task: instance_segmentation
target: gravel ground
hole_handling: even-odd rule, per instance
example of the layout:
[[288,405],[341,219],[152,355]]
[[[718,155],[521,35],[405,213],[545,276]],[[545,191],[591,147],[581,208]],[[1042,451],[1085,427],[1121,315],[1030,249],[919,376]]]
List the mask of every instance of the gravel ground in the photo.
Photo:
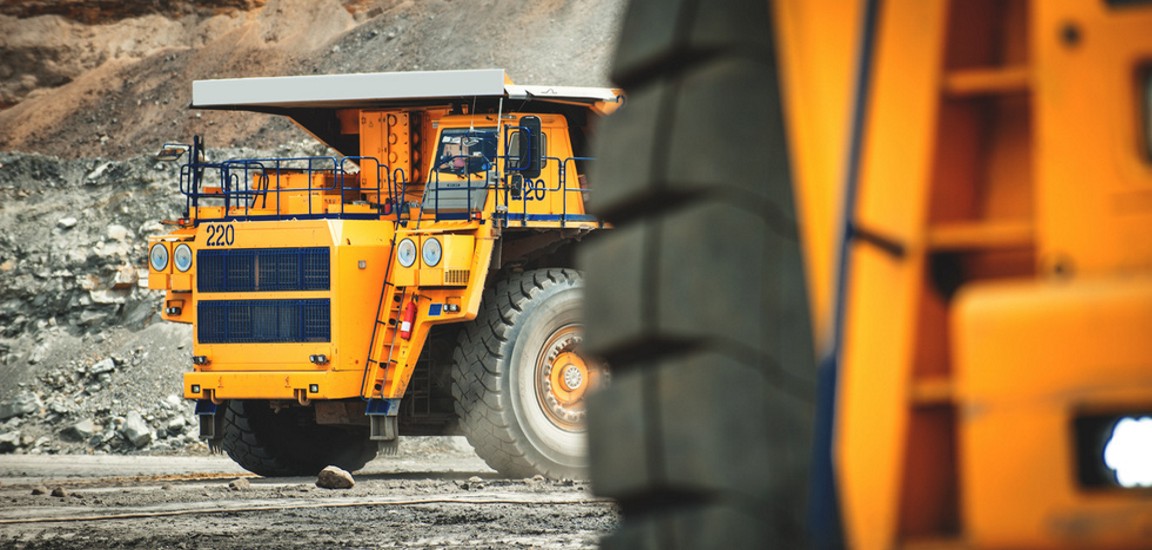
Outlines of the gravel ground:
[[319,489],[311,478],[265,479],[243,473],[223,457],[184,457],[164,459],[141,456],[78,457],[0,457],[0,546],[7,548],[269,548],[292,547],[356,548],[594,548],[599,538],[613,529],[618,521],[616,506],[591,496],[585,482],[500,479],[475,456],[462,438],[404,438],[398,455],[375,460],[357,474],[355,487],[345,490]]

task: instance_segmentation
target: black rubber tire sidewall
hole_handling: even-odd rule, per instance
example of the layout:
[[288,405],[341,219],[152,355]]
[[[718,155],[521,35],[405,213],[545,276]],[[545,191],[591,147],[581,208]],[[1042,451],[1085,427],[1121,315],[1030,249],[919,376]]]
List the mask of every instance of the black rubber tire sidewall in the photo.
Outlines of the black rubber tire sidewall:
[[[559,434],[562,430],[550,422],[536,396],[536,387],[531,385],[537,357],[546,341],[555,331],[569,324],[582,325],[581,289],[576,287],[557,287],[550,289],[533,301],[532,306],[525,311],[512,332],[512,351],[503,361],[502,389],[509,397],[515,422],[510,422],[510,429],[530,444],[524,449],[542,464],[549,464],[551,477],[579,477],[584,475],[587,467],[585,433]],[[547,441],[553,435],[574,441],[575,448],[563,449]],[[556,434],[542,433],[529,422],[548,425],[545,427]]]
[[[452,383],[455,406],[462,430],[480,457],[491,467],[507,477],[522,478],[539,474],[556,479],[586,477],[586,432],[576,431],[568,452],[549,447],[545,436],[532,430],[532,426],[547,422],[547,415],[539,408],[534,386],[530,386],[540,348],[555,329],[570,323],[582,328],[583,278],[579,272],[565,268],[547,268],[510,274],[485,291],[483,305],[476,319],[460,332],[454,356]],[[536,421],[521,425],[532,414]],[[530,369],[533,374],[526,374],[520,369]]]

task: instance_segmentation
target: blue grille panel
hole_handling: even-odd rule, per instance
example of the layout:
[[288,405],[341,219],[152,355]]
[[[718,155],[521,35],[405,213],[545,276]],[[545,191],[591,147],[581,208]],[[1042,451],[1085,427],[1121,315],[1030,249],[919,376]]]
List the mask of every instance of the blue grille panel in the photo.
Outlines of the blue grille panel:
[[235,300],[199,301],[197,309],[198,342],[206,344],[233,343],[279,343],[330,342],[330,299],[307,299],[303,300]]
[[242,249],[205,249],[197,251],[197,287],[200,292],[303,291],[318,290],[330,290],[330,253],[327,247],[312,248]]

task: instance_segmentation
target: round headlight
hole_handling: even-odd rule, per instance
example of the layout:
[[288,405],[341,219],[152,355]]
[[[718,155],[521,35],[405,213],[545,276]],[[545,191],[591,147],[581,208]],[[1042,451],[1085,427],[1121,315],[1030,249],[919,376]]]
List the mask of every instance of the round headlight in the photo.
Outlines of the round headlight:
[[163,271],[168,267],[169,257],[169,253],[167,247],[162,243],[157,243],[152,246],[149,253],[149,261],[151,266],[154,271]]
[[404,267],[410,267],[415,263],[417,252],[415,243],[411,239],[405,238],[399,244],[397,250],[397,255],[399,263]]
[[193,255],[190,247],[186,244],[180,244],[174,249],[173,256],[173,262],[175,267],[181,272],[185,272],[189,270],[192,264]]
[[429,238],[424,241],[422,248],[422,256],[424,264],[429,267],[433,267],[437,265],[441,259],[442,255],[442,247],[440,242],[435,238]]

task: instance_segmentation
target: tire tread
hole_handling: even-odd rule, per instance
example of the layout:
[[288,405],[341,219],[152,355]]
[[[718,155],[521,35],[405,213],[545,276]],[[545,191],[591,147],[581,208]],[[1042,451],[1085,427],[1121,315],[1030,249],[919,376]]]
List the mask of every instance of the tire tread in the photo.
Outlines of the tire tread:
[[500,361],[508,356],[514,343],[510,339],[511,332],[525,314],[532,301],[550,287],[560,285],[576,287],[582,280],[578,272],[567,268],[549,268],[516,273],[501,281],[485,293],[477,319],[461,332],[454,356],[452,392],[462,430],[477,453],[490,467],[509,477],[530,477],[538,473],[551,477],[571,477],[571,472],[534,458],[529,448],[530,443],[515,435],[518,429],[509,396],[502,386]]
[[[584,245],[578,263],[587,270],[586,347],[613,366],[613,385],[589,401],[589,458],[594,492],[620,500],[623,514],[621,529],[604,541],[607,548],[803,548],[804,508],[816,374],[806,293],[773,42],[771,3],[760,0],[632,0],[626,13],[612,77],[629,92],[629,105],[604,121],[593,149],[598,160],[591,179],[598,184],[590,209],[616,227]],[[740,162],[742,152],[754,162]]]

